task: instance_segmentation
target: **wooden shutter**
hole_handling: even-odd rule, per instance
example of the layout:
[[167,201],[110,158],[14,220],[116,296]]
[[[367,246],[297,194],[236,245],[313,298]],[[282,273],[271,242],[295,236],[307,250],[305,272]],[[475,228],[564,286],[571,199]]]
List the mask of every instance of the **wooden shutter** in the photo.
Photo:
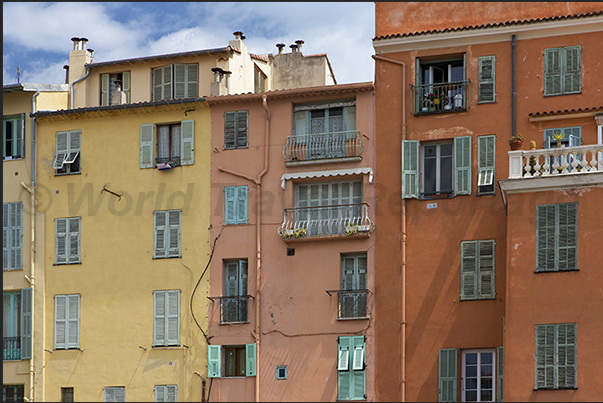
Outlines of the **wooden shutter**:
[[55,264],[67,263],[68,259],[68,243],[68,218],[59,218],[55,220]]
[[248,111],[236,111],[236,148],[244,148],[248,146]]
[[352,336],[352,341],[353,351],[351,371],[352,377],[352,382],[351,397],[354,399],[366,399],[365,360],[366,349],[365,342],[365,336]]
[[504,362],[503,347],[501,346],[497,348],[497,382],[496,386],[497,394],[496,401],[501,402],[503,401],[503,380]]
[[344,131],[352,131],[356,130],[356,107],[355,105],[353,106],[347,106],[343,107],[344,121]]
[[539,205],[537,208],[537,263],[536,271],[545,271],[554,269],[555,265],[555,254],[554,250],[555,246],[555,224],[556,220],[555,207],[554,205]]
[[487,136],[478,136],[478,194],[487,194],[494,193],[495,186],[494,185],[496,177],[496,135],[489,135]]
[[561,82],[562,84],[561,67],[561,48],[551,48],[549,49],[545,49],[544,54],[544,95],[558,95],[562,93],[562,89]]
[[66,334],[67,330],[67,295],[56,295],[55,298],[55,338],[54,349],[67,349],[67,338]]
[[68,263],[80,263],[80,217],[75,217],[67,219],[68,231],[68,236],[67,240],[68,244]]
[[162,75],[163,79],[162,86],[162,99],[173,99],[173,76],[172,65],[162,66]]
[[21,359],[32,359],[32,313],[33,291],[31,287],[26,289],[22,289],[21,294]]
[[168,220],[167,236],[168,256],[171,257],[179,257],[181,254],[181,210],[171,210],[166,212]]
[[17,202],[13,203],[3,203],[3,268],[6,270],[22,269],[22,202]]
[[555,338],[556,344],[557,360],[557,388],[576,388],[576,326],[575,322],[570,324],[562,324],[556,325],[556,329],[557,333]]
[[10,213],[11,207],[10,203],[3,203],[3,238],[2,236],[3,244],[3,270],[10,270],[10,236],[11,232],[10,227]]
[[154,291],[154,329],[153,346],[162,346],[166,345],[166,291]]
[[471,136],[463,136],[454,138],[455,168],[455,195],[471,195]]
[[478,255],[477,241],[465,241],[461,243],[461,292],[460,299],[475,299],[477,296],[477,276],[478,278],[477,268]]
[[236,215],[235,217],[236,209],[236,187],[224,187],[225,201],[225,213],[224,211],[225,219],[225,225],[232,224],[236,224]]
[[186,98],[186,64],[174,64],[174,99]]
[[350,361],[350,352],[352,345],[351,337],[347,336],[338,337],[338,367],[337,365],[338,373],[338,400],[349,400],[352,396],[350,389],[352,382],[352,375],[350,369],[351,368]]
[[109,74],[102,74],[101,77],[101,106],[106,106],[110,105],[109,83],[110,79],[109,78]]
[[122,90],[126,95],[126,103],[131,103],[131,75],[130,71],[127,71],[122,73]]
[[490,56],[483,56],[479,57],[479,71],[478,76],[479,80],[478,89],[478,103],[488,103],[495,102],[496,98],[495,85],[495,71],[496,57],[492,55]]
[[252,376],[256,376],[256,346],[255,342],[250,344],[246,344],[246,377]]
[[555,268],[558,270],[568,270],[577,269],[577,249],[578,221],[577,213],[578,203],[565,203],[556,205],[557,213],[556,223],[557,231],[557,243],[555,249],[557,254]]
[[166,292],[166,308],[165,306],[167,330],[166,328],[167,345],[179,345],[180,313],[180,290],[171,290]]
[[166,401],[167,387],[168,386],[162,385],[155,385],[155,402],[164,402]]
[[56,155],[53,166],[53,169],[62,169],[66,158],[68,155],[68,142],[69,132],[56,132]]
[[414,140],[402,140],[402,154],[401,158],[402,172],[402,198],[418,198],[419,194],[419,188],[418,181],[419,177],[418,173],[419,165],[419,142]]
[[248,186],[236,186],[236,224],[248,223]]
[[482,240],[478,242],[478,255],[479,253],[478,268],[478,284],[477,297],[482,298],[495,298],[495,242],[492,240]]
[[162,69],[160,68],[157,68],[153,69],[153,95],[152,100],[154,101],[158,101],[162,99],[162,84],[163,80],[162,73]]
[[80,295],[68,295],[67,300],[67,348],[79,348],[79,328],[80,306]]
[[439,377],[438,400],[440,402],[457,402],[457,349],[439,349]]
[[181,165],[192,165],[194,162],[194,120],[186,120],[181,122]]
[[221,345],[208,345],[208,377],[213,378],[221,378]]
[[581,46],[573,46],[569,47],[563,48],[563,93],[568,94],[581,92]]
[[194,98],[198,97],[199,89],[199,81],[198,76],[199,64],[187,64],[186,75],[186,98]]
[[302,135],[309,134],[309,126],[308,122],[309,118],[309,111],[305,110],[299,111],[294,112],[294,135]]
[[535,378],[536,389],[545,388],[553,388],[555,385],[554,374],[555,352],[555,325],[535,325],[536,352],[535,355]]
[[236,123],[236,112],[224,112],[224,149],[232,149],[236,147],[235,139]]
[[140,127],[140,168],[153,168],[154,143],[154,132],[155,124],[142,124]]
[[154,216],[154,258],[162,258],[167,257],[167,211],[155,211]]

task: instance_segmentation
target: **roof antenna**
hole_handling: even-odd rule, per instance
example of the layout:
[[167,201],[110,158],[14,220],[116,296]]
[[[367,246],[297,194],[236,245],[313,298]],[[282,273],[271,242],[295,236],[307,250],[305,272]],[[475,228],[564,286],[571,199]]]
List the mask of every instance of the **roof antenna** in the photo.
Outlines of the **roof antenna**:
[[17,70],[17,83],[20,83],[20,65],[18,65]]

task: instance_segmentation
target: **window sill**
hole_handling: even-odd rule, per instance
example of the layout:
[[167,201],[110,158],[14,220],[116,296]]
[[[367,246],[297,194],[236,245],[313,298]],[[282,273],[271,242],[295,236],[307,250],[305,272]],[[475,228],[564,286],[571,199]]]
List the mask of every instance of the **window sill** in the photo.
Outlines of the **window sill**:
[[182,258],[182,256],[180,255],[178,256],[173,256],[159,257],[155,257],[154,255],[153,260],[173,259],[178,258]]
[[223,322],[219,322],[219,325],[237,325],[246,324],[250,323],[250,320],[245,320],[247,321],[239,321]]
[[496,101],[478,101],[477,104],[478,105],[492,104],[496,104],[498,102]]
[[152,349],[161,350],[169,350],[182,349],[186,347],[186,346],[179,344],[177,345],[155,345],[151,346]]
[[338,316],[337,321],[341,321],[358,320],[367,320],[371,318],[369,316],[365,316],[363,317],[339,317]]
[[75,265],[80,265],[82,264],[81,260],[80,262],[61,263],[54,262],[53,265],[54,266],[58,266]]
[[68,173],[55,173],[54,177],[59,176],[64,176],[77,175],[81,175],[81,172],[72,172]]
[[578,390],[578,388],[576,387],[571,387],[553,388],[548,388],[542,387],[544,388],[534,388],[533,391],[547,391],[566,390]]
[[242,149],[249,149],[249,146],[248,145],[244,147],[239,147],[225,148],[224,146],[223,151],[235,150]]
[[7,159],[3,158],[3,162],[14,161],[24,160],[26,158],[24,157],[13,157],[9,159]]
[[539,273],[537,274],[544,273],[550,273],[569,272],[576,272],[580,270],[578,268],[574,268],[572,269],[564,269],[546,270],[535,270],[534,273]]
[[580,92],[565,93],[559,94],[543,94],[543,98],[554,97],[558,96],[571,95],[580,95],[582,94],[581,90]]
[[464,108],[455,108],[451,109],[442,110],[430,111],[419,111],[414,113],[414,116],[436,115],[441,114],[464,112],[467,112],[468,109]]
[[14,268],[10,269],[6,268],[3,268],[3,272],[20,271],[24,270],[22,269],[24,268]]
[[484,297],[482,298],[476,297],[472,298],[459,298],[459,302],[476,301],[494,301],[498,299],[495,297]]

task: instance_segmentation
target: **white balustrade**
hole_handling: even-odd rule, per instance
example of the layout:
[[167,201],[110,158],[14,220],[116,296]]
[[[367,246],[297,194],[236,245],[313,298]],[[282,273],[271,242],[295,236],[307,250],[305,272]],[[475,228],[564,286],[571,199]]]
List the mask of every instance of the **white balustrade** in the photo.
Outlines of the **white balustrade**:
[[603,171],[603,144],[590,145],[521,151],[509,151],[509,178],[527,178],[551,176],[570,174],[584,174]]

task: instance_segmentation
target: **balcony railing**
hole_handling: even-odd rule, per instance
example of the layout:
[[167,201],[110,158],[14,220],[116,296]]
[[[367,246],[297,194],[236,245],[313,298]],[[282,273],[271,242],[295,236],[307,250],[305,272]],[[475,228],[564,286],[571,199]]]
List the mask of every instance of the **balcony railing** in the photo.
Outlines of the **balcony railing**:
[[243,295],[241,296],[235,296],[207,297],[212,301],[216,299],[220,300],[220,323],[223,324],[229,323],[248,322],[248,298],[255,298],[250,295]]
[[4,337],[3,358],[4,361],[13,360],[21,360],[21,337]]
[[359,290],[327,290],[327,294],[331,295],[331,293],[337,293],[338,299],[338,319],[367,318],[367,296],[370,290],[366,289],[361,289]]
[[284,239],[293,239],[319,237],[340,236],[368,235],[373,232],[375,228],[375,224],[369,217],[369,205],[365,203],[314,207],[287,208],[284,212],[284,222],[279,226],[278,231],[279,235]]
[[593,172],[603,172],[603,144],[597,144],[595,145],[588,145],[524,151],[509,151],[509,178],[530,178],[537,177],[556,176],[568,174],[587,174]]
[[415,85],[410,84],[411,90],[411,104],[413,109],[412,114],[417,115],[445,112],[452,112],[465,111],[470,108],[470,80],[443,83]]
[[180,157],[163,157],[159,158],[160,157],[156,158],[155,159],[156,164],[168,164],[173,168],[181,165]]
[[338,132],[300,135],[288,136],[283,153],[286,162],[319,160],[324,159],[330,159],[360,157],[364,149],[364,145],[361,139],[358,131],[347,131],[343,132]]

